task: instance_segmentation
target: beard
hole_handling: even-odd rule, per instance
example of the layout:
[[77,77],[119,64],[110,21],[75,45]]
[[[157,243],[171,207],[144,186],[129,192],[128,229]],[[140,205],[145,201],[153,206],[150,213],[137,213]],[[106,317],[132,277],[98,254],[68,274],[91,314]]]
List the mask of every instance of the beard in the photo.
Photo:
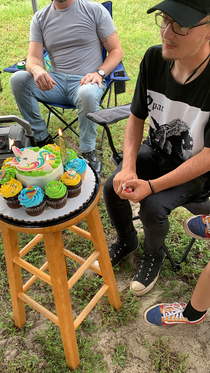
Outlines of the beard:
[[162,54],[163,61],[164,60],[167,62],[171,62],[175,60],[173,58],[169,58],[165,57],[163,53]]

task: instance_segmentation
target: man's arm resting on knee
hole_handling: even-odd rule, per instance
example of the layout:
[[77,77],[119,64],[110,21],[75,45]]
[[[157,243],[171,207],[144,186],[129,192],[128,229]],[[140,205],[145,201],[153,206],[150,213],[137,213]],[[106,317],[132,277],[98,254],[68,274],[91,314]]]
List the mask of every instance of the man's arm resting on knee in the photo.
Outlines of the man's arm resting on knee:
[[26,63],[26,70],[32,74],[34,78],[34,80],[38,87],[40,89],[43,91],[47,91],[53,89],[53,88],[56,83],[51,77],[49,74],[43,67],[42,59],[43,55],[43,44],[38,42],[33,42],[33,41],[29,43],[29,49],[27,58]]
[[[120,63],[123,57],[123,52],[117,32],[116,31],[109,35],[105,38],[101,39],[102,43],[107,51],[108,55],[101,66],[97,68],[103,70],[106,76]],[[100,89],[101,87],[101,83],[103,79],[97,72],[87,74],[83,79],[82,78],[80,84],[82,85],[91,82],[91,84],[98,83]]]
[[[163,176],[156,179],[150,180],[150,183],[147,181],[139,179],[137,180],[128,180],[125,185],[127,190],[131,190],[131,192],[127,194],[126,190],[123,190],[122,194],[124,198],[128,199],[135,203],[142,200],[152,193],[157,193],[163,190],[176,186],[183,184],[200,176],[204,174],[210,170],[210,148],[205,147],[201,152],[186,161],[179,166],[174,170],[168,173]],[[153,191],[151,190],[150,184],[152,184]]]
[[200,176],[204,174],[210,170],[210,148],[204,147],[201,152],[186,161],[174,170],[163,176],[159,178],[152,181],[155,192],[159,192],[159,191],[173,187],[178,185],[183,184]]

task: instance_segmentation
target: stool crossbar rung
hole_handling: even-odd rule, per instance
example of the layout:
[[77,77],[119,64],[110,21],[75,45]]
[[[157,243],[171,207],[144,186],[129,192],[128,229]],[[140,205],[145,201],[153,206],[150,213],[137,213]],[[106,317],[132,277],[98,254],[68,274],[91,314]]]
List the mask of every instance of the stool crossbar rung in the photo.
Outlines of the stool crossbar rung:
[[38,234],[19,252],[19,257],[23,258],[35,245],[43,239],[43,234]]
[[[33,275],[23,286],[23,291],[24,293],[37,281],[39,277],[37,275]],[[45,262],[43,266],[41,267],[40,268],[41,271],[45,272],[48,268],[48,262]]]
[[13,259],[13,262],[18,265],[22,268],[29,272],[38,277],[42,280],[50,285],[52,285],[51,279],[50,276],[39,269],[26,261],[20,258],[17,257]]
[[109,287],[107,284],[104,284],[94,297],[91,300],[88,304],[83,310],[80,314],[74,321],[75,331],[77,328],[81,323],[94,307],[104,294],[105,294]]
[[88,269],[89,269],[91,264],[97,259],[100,254],[99,252],[95,251],[89,256],[89,258],[88,259],[84,261],[84,262],[80,267],[70,279],[68,282],[68,285],[69,291],[81,277],[86,271]]
[[[64,252],[65,256],[66,256],[72,259],[80,264],[81,264],[85,263],[86,259],[82,258],[76,254],[75,254],[72,252],[68,250],[64,249]],[[89,268],[96,273],[102,276],[101,272],[98,267],[94,266],[95,265],[90,265]]]
[[74,225],[73,226],[66,228],[69,230],[91,241],[92,241],[91,234],[87,231]]
[[53,313],[44,307],[29,296],[22,292],[18,294],[18,298],[20,299],[29,305],[44,316],[48,318],[48,319],[54,323],[59,326],[59,321],[57,316]]

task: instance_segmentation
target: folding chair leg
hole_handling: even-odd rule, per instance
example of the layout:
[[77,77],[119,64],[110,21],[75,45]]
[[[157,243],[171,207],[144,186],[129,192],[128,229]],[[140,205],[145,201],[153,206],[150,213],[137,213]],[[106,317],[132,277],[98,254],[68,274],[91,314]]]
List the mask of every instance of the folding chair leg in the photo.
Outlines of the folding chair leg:
[[49,126],[51,114],[51,111],[49,110],[48,114],[47,123],[47,129]]
[[172,266],[175,271],[181,269],[181,264],[186,260],[187,256],[191,249],[195,241],[195,238],[192,238],[190,242],[186,247],[184,252],[181,258],[180,262],[175,262],[170,253],[167,247],[165,245],[164,250]]
[[180,261],[181,264],[184,260],[185,261],[186,258],[194,243],[196,239],[194,238],[192,238],[190,242],[187,246],[184,252]]
[[103,152],[103,148],[102,150],[105,136],[105,128],[103,128],[102,139],[101,140],[100,151]]
[[180,263],[175,262],[170,253],[168,250],[168,249],[165,245],[164,250],[171,264],[173,269],[176,271],[176,270],[180,270],[181,268],[181,267]]

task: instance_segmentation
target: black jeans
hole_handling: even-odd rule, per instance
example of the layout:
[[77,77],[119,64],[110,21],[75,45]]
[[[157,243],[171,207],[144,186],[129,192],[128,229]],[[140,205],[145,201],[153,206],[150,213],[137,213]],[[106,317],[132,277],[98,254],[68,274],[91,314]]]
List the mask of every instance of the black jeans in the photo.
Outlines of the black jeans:
[[[139,216],[143,226],[145,236],[144,249],[148,254],[155,254],[158,250],[163,248],[164,244],[169,228],[168,215],[176,208],[192,201],[200,193],[205,189],[207,181],[203,175],[193,180],[178,186],[150,195],[140,202],[140,207]],[[113,185],[113,177],[121,170],[122,164],[120,164],[112,175],[109,177],[104,186],[104,198],[108,214],[116,230],[118,238],[127,242],[135,230],[132,221],[132,212],[130,204],[128,200],[123,200],[114,192]],[[136,167],[137,178],[146,180],[157,178],[175,169],[177,165],[171,163],[170,159],[165,158],[156,152],[148,145],[142,144],[137,158]]]

